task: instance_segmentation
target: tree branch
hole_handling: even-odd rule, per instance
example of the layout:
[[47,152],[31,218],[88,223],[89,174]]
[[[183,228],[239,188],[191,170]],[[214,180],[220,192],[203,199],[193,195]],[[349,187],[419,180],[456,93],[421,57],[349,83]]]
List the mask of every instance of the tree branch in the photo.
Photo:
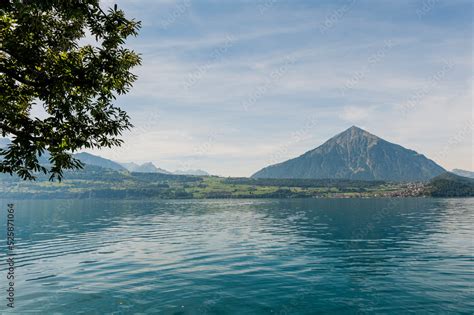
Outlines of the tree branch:
[[7,133],[12,134],[16,136],[19,136],[24,137],[30,140],[40,140],[43,138],[34,136],[26,132],[19,130],[16,129],[4,124],[5,123],[0,123],[0,130],[4,131]]
[[2,66],[0,66],[0,73],[3,73],[7,75],[21,83],[35,87],[41,87],[41,85],[36,82],[28,80],[17,74],[15,72],[8,69]]

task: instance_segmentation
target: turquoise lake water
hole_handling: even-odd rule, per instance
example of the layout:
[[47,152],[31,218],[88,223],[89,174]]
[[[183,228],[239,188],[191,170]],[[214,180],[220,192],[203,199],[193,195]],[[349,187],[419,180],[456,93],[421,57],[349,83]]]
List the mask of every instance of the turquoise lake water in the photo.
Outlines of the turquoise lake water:
[[[79,200],[75,201],[15,201],[16,253],[15,313],[64,314],[303,314],[337,313],[341,314],[474,313],[474,199],[419,199],[234,200],[134,201]],[[6,312],[6,200],[1,205],[0,313]]]

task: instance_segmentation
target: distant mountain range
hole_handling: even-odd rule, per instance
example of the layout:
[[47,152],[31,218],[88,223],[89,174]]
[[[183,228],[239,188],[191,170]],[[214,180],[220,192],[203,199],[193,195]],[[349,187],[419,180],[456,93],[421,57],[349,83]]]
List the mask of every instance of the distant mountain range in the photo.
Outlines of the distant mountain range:
[[179,170],[172,172],[157,167],[152,163],[150,162],[139,165],[139,164],[132,162],[130,163],[121,163],[121,165],[131,172],[144,173],[159,173],[163,174],[182,175],[208,176],[210,174],[202,170]]
[[467,177],[469,178],[473,178],[474,180],[474,172],[469,171],[465,170],[457,169],[453,169],[452,172],[453,173],[459,176]]
[[139,164],[133,162],[125,163],[120,163],[94,155],[87,153],[78,153],[73,156],[77,158],[87,165],[91,165],[114,170],[119,171],[126,171],[138,173],[156,173],[172,175],[185,175],[206,176],[210,174],[202,170],[178,170],[174,172],[171,172],[156,166],[151,162]]
[[123,166],[118,163],[111,160],[107,159],[91,154],[83,152],[82,153],[74,154],[74,157],[78,159],[85,164],[90,165],[99,166],[105,168],[114,170],[119,171],[125,171],[127,170]]
[[[78,159],[85,164],[89,165],[98,166],[103,168],[110,169],[117,171],[126,171],[126,168],[122,166],[118,163],[111,160],[100,157],[89,153],[81,152],[82,153],[73,154],[73,158],[74,157]],[[48,165],[50,156],[49,152],[46,152],[38,158],[40,164],[44,165]],[[6,138],[0,138],[0,148],[4,148],[12,142]]]
[[446,172],[443,168],[423,155],[398,145],[384,140],[360,128],[354,126],[330,139],[320,146],[296,158],[274,165],[266,167],[254,174],[252,178],[279,178],[344,179],[377,180],[404,181],[424,181]]
[[151,162],[144,163],[140,165],[133,162],[129,163],[121,163],[121,165],[131,172],[144,173],[155,173],[168,174],[172,174],[172,173],[166,170],[157,167]]
[[[360,128],[354,126],[333,137],[320,146],[296,158],[274,165],[266,167],[252,175],[253,178],[324,179],[383,180],[388,181],[426,181],[446,172],[443,168],[423,155],[398,145],[384,140]],[[126,171],[140,173],[155,173],[173,175],[184,175],[207,176],[210,174],[202,170],[178,170],[173,172],[157,167],[151,162],[141,164],[133,163],[120,163],[84,152],[73,155],[85,164],[118,171]],[[451,172],[460,176],[474,178],[474,172],[456,169]],[[0,138],[0,148],[7,146],[11,141],[6,138]],[[48,163],[48,153],[39,158],[42,163]]]
[[[73,154],[73,156],[82,162],[87,165],[96,166],[117,171],[126,171],[140,173],[156,173],[172,175],[183,175],[206,176],[211,175],[205,171],[199,169],[193,170],[176,170],[174,173],[155,166],[152,162],[150,162],[139,164],[133,162],[127,163],[121,163],[85,152],[80,152],[82,153]],[[44,165],[49,164],[49,160],[50,154],[47,152],[40,157],[39,158],[39,162]],[[5,148],[11,143],[10,139],[0,137],[0,148]]]

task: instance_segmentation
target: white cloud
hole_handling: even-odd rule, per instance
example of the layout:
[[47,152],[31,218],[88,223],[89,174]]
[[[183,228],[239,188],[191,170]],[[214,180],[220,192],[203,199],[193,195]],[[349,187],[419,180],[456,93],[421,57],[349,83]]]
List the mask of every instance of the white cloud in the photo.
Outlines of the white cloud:
[[341,117],[342,119],[352,123],[361,123],[374,116],[374,106],[367,107],[361,106],[349,105],[351,106],[345,106],[342,111],[341,113]]
[[[383,21],[358,5],[333,28],[323,35],[318,32],[316,19],[326,15],[322,9],[296,9],[277,3],[263,16],[249,3],[241,9],[210,16],[196,8],[201,4],[193,2],[188,14],[181,17],[186,29],[181,29],[177,22],[169,32],[156,31],[155,26],[177,2],[152,5],[144,12],[141,3],[122,2],[118,4],[145,18],[145,36],[131,43],[132,48],[143,53],[143,66],[135,71],[140,76],[129,96],[123,99],[124,108],[132,112],[160,113],[160,119],[138,117],[134,122],[142,131],[126,137],[126,148],[104,152],[107,156],[120,160],[152,161],[161,167],[174,169],[185,163],[223,175],[249,175],[273,159],[281,160],[298,155],[320,144],[329,137],[355,123],[384,138],[433,157],[439,156],[437,162],[448,168],[461,167],[472,169],[472,142],[466,139],[451,146],[448,153],[441,156],[437,153],[472,114],[472,48],[467,44],[463,33],[438,21],[430,24],[425,21]],[[281,77],[269,86],[250,110],[245,113],[239,105],[267,81],[270,74],[279,68],[289,55],[296,60]],[[320,119],[311,136],[297,143],[291,143],[291,134],[297,130],[308,114],[317,111]],[[447,59],[455,65],[432,88],[424,89],[431,76],[437,73]],[[234,39],[232,46],[217,58],[211,54],[226,42],[230,34]],[[394,43],[375,64],[370,62],[372,56],[382,50],[387,39]],[[184,83],[188,77],[203,67],[195,83],[187,89]],[[418,95],[414,107],[404,113],[402,107],[414,94]],[[355,76],[358,81],[342,94],[340,89]],[[167,10],[158,12],[156,6],[164,6]],[[160,12],[159,19],[149,17]],[[363,70],[363,76],[357,76]]]

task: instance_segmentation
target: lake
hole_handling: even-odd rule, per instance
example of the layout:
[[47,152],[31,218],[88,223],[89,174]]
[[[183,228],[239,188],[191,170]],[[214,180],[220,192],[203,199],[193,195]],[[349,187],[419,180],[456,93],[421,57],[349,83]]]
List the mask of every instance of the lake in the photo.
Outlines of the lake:
[[[49,313],[118,314],[141,313],[180,314],[304,314],[327,313],[351,314],[380,313],[471,313],[474,309],[474,199],[412,199],[188,200],[144,201],[81,200],[25,201],[15,202],[16,255],[15,312]],[[1,200],[1,227],[1,313],[6,309],[6,200]]]

